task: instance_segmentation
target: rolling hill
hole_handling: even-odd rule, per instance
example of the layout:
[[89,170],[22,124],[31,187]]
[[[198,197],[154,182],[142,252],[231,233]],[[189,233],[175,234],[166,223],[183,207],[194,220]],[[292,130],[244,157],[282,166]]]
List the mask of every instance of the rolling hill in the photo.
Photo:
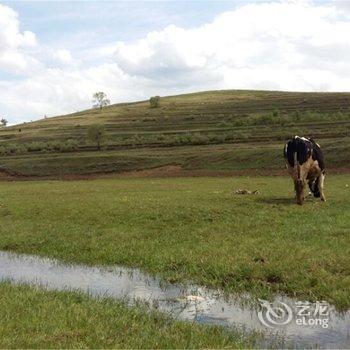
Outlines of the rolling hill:
[[[282,150],[285,140],[297,134],[315,138],[325,150],[327,166],[330,171],[348,171],[350,167],[350,93],[308,93],[264,91],[224,90],[194,93],[167,97],[161,97],[159,107],[151,109],[148,101],[116,104],[100,109],[92,109],[0,129],[0,168],[3,174],[21,176],[47,176],[86,175],[106,173],[119,173],[163,167],[164,172],[158,170],[155,174],[176,174],[180,175],[250,173],[254,174],[280,172],[283,168]],[[103,149],[99,152],[93,143],[87,139],[87,131],[89,126],[96,123],[104,125],[106,135]],[[153,174],[149,169],[145,174]]]

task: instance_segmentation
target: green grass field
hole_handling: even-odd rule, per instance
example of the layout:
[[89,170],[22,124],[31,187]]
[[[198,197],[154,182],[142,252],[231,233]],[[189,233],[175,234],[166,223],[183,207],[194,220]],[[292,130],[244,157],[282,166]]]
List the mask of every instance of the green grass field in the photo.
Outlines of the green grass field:
[[[180,166],[186,171],[198,170],[215,172],[224,171],[267,169],[277,170],[281,168],[280,156],[285,140],[297,134],[316,138],[325,150],[328,169],[349,169],[350,151],[350,93],[302,93],[290,92],[225,90],[204,92],[168,97],[161,97],[159,108],[150,108],[148,101],[112,105],[101,110],[93,109],[72,114],[4,128],[0,128],[0,166],[2,170],[16,175],[37,176],[53,176],[58,177],[68,174],[90,174],[110,172],[117,173],[176,164]],[[106,132],[106,137],[103,150],[96,152],[96,146],[86,138],[88,126],[97,123],[104,125]]]
[[[233,293],[249,292],[256,297],[270,298],[274,293],[283,293],[301,300],[326,300],[343,310],[350,308],[350,250],[349,233],[350,211],[349,193],[350,187],[350,93],[310,93],[226,90],[204,92],[161,98],[159,108],[150,108],[148,101],[112,105],[101,110],[93,109],[19,125],[0,128],[0,178],[12,179],[49,177],[38,181],[0,181],[0,249],[51,257],[65,261],[95,265],[122,265],[134,267],[172,282],[191,282]],[[36,347],[95,348],[103,347],[156,348],[250,347],[253,340],[236,331],[172,321],[163,315],[149,312],[142,306],[128,309],[122,302],[95,300],[76,293],[50,292],[0,283],[0,348]],[[324,150],[327,170],[326,185],[327,202],[323,203],[310,197],[303,207],[295,205],[292,181],[287,177],[262,176],[282,173],[284,165],[282,151],[285,141],[296,134],[315,138]],[[102,124],[106,132],[103,149],[99,151],[86,137],[89,126],[97,123]],[[260,190],[259,195],[234,195],[236,189]],[[110,178],[80,181],[75,179],[113,173]],[[246,175],[238,177],[208,177],[233,174]],[[70,178],[76,181],[55,181],[50,179]]]
[[[294,204],[292,181],[286,177],[187,178],[147,179],[105,179],[81,181],[0,182],[0,216],[1,220],[0,249],[53,257],[66,261],[90,264],[120,264],[139,268],[172,281],[190,281],[231,292],[250,292],[255,296],[265,297],[274,293],[283,293],[312,301],[324,299],[343,309],[350,308],[350,255],[349,232],[350,213],[349,190],[350,175],[326,177],[326,204],[310,197],[302,208]],[[257,195],[234,195],[233,191],[239,188],[257,189],[262,193]]]
[[164,315],[155,312],[151,312],[141,305],[137,307],[129,308],[122,303],[110,300],[95,300],[78,293],[66,292],[49,292],[23,286],[15,287],[5,283],[0,283],[0,347],[4,349],[9,348],[154,348],[162,349],[167,348],[246,348],[252,346],[254,334],[248,336],[238,332],[218,327],[199,326],[193,323],[177,322]]

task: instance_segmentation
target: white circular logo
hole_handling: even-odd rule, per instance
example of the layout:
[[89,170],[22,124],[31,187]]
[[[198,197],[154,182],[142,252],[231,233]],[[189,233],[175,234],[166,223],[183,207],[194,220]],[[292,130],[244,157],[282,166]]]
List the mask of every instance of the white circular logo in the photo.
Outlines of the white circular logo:
[[285,303],[279,301],[275,303],[271,303],[265,300],[259,300],[263,309],[258,312],[258,318],[262,324],[269,328],[273,328],[276,326],[280,326],[288,324],[293,319],[293,313],[291,307]]

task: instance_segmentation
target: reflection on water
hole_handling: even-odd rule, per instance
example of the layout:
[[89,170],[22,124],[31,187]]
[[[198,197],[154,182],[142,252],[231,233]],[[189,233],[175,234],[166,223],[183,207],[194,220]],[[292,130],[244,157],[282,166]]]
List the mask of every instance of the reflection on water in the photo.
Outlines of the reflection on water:
[[[56,260],[27,255],[22,255],[6,252],[0,252],[0,280],[10,280],[14,283],[23,283],[39,285],[52,290],[65,290],[74,289],[86,292],[93,296],[125,299],[131,305],[138,301],[143,301],[156,308],[169,314],[178,319],[208,324],[237,327],[248,331],[253,330],[265,332],[266,339],[259,342],[258,346],[266,347],[270,344],[276,344],[276,338],[284,343],[277,343],[281,346],[286,347],[350,348],[350,311],[340,314],[329,304],[330,316],[329,328],[323,328],[319,326],[300,326],[293,322],[272,330],[262,325],[257,316],[257,308],[246,302],[248,296],[240,297],[225,297],[219,292],[192,285],[184,286],[164,283],[157,279],[144,274],[137,269],[118,267],[89,267],[82,265],[70,265],[61,263]],[[281,301],[291,305],[296,301],[285,297],[278,296],[275,301]]]

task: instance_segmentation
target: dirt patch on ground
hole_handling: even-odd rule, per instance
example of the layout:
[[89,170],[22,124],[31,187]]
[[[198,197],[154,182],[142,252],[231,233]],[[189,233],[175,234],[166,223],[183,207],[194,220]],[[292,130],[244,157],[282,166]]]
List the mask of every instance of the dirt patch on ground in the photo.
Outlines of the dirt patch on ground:
[[[185,169],[180,165],[169,165],[160,167],[149,169],[134,171],[130,171],[117,174],[110,174],[110,176],[127,178],[136,177],[142,178],[147,177],[220,177],[243,176],[289,176],[284,168],[278,169],[253,169],[227,170],[193,170]],[[328,169],[326,173],[335,174],[350,174],[350,168],[338,168],[336,169]]]
[[183,169],[182,169],[181,165],[168,165],[166,166],[158,167],[154,168],[141,170],[131,171],[120,173],[115,175],[119,177],[171,177],[182,176],[179,174],[183,173]]
[[[0,170],[0,181],[18,181],[53,180],[89,180],[105,178],[155,178],[178,177],[221,177],[244,176],[289,176],[284,168],[276,169],[255,169],[225,170],[193,170],[185,169],[180,165],[167,165],[165,166],[140,170],[136,170],[119,173],[105,173],[83,174],[68,174],[60,176],[28,176],[16,174],[12,174],[4,170]],[[334,168],[332,169],[327,169],[327,174],[350,174],[350,168]]]
[[6,171],[1,169],[0,170],[0,180],[11,180],[11,179],[15,177]]

